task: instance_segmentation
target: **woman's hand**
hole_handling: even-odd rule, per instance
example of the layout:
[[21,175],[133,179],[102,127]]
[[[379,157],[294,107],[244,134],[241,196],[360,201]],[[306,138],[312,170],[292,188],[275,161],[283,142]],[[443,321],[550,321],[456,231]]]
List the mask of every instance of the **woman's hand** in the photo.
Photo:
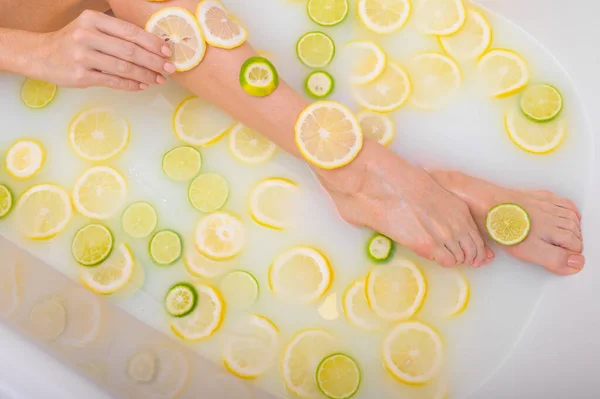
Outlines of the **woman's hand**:
[[166,80],[163,75],[175,72],[175,66],[166,59],[172,55],[170,48],[163,41],[135,25],[101,13],[87,10],[83,12],[78,18],[59,31],[43,35],[32,61],[30,76],[62,86],[83,88],[99,86],[128,91],[144,90],[153,84],[163,84]]

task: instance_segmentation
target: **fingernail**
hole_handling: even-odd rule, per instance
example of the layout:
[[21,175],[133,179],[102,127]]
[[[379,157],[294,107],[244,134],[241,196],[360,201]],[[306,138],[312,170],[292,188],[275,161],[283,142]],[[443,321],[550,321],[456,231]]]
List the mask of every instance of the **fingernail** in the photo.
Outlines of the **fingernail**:
[[166,78],[161,75],[158,75],[156,79],[157,83],[160,84],[164,84],[167,80]]
[[144,90],[149,88],[149,85],[144,83],[141,83],[139,86],[141,90]]
[[164,68],[165,72],[169,73],[170,74],[175,72],[176,71],[176,67],[172,64],[168,62],[166,64],[165,62]]
[[167,46],[162,46],[161,51],[165,56],[170,57],[172,56],[172,52],[170,48]]
[[567,263],[568,267],[578,270],[582,269],[585,263],[585,257],[582,255],[574,254],[569,257]]

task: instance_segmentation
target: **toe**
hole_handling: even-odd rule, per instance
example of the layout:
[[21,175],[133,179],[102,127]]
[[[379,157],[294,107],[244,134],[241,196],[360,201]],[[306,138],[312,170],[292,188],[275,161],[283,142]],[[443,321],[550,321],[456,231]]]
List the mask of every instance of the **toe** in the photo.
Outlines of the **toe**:
[[573,201],[569,199],[563,198],[558,198],[555,204],[560,207],[571,211],[576,215],[579,220],[581,219],[581,215],[577,207]]
[[560,275],[571,275],[580,272],[583,268],[585,263],[585,259],[582,255],[571,252],[565,249],[548,243],[538,238],[527,247],[523,246],[520,250],[520,258],[525,261],[541,265],[551,272]]
[[478,249],[474,241],[469,234],[463,237],[459,240],[459,244],[464,254],[464,263],[462,264],[469,265],[473,265],[478,252]]
[[483,239],[479,233],[471,233],[470,235],[477,248],[477,254],[474,259],[472,263],[474,267],[480,267],[490,262],[494,255],[492,251],[487,247]]
[[576,253],[581,253],[583,249],[582,241],[573,233],[569,231],[563,229],[557,228],[553,228],[549,233],[548,242],[555,245]]
[[577,238],[581,239],[581,231],[580,227],[577,223],[570,219],[561,218],[557,217],[554,217],[551,221],[555,226],[561,229],[572,232]]
[[434,258],[433,260],[439,264],[444,267],[453,267],[457,265],[456,257],[444,246],[440,246],[435,250],[434,254]]
[[456,265],[460,265],[465,264],[465,254],[459,242],[451,241],[447,241],[444,245],[447,250],[454,256],[455,262]]

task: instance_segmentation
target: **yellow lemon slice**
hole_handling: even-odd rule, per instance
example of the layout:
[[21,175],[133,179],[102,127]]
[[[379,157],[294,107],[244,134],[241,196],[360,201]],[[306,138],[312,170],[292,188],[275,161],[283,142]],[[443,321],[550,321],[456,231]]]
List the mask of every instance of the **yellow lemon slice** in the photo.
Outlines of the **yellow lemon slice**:
[[233,17],[228,12],[221,2],[216,0],[204,0],[197,6],[196,17],[205,36],[206,40],[211,46],[228,49],[232,49],[241,46],[246,40],[248,36],[247,30]]
[[495,97],[502,97],[514,94],[527,85],[530,75],[527,64],[523,58],[518,54],[512,51],[503,49],[492,49],[484,54],[478,61],[478,68],[484,83],[488,87],[489,93]]
[[454,283],[452,286],[453,297],[455,298],[454,306],[453,304],[447,313],[447,317],[452,317],[457,315],[461,313],[466,309],[469,302],[470,296],[470,287],[468,282],[465,276],[461,273],[455,270],[452,270],[453,277]]
[[383,347],[383,359],[386,369],[396,378],[404,383],[417,385],[426,383],[436,376],[442,365],[444,354],[442,342],[440,336],[429,326],[420,322],[412,321],[400,323],[390,331],[384,340]]
[[226,272],[231,266],[225,262],[212,260],[202,255],[195,246],[189,246],[184,255],[184,264],[186,269],[192,276],[209,279],[217,277]]
[[229,186],[226,180],[221,175],[212,173],[204,173],[195,178],[190,184],[188,192],[188,197],[190,202],[194,208],[202,212],[209,213],[218,210],[224,206],[229,196]]
[[357,102],[363,107],[369,110],[377,112],[391,112],[400,108],[408,99],[411,93],[412,87],[409,77],[405,70],[397,64],[388,61],[387,66],[382,74],[372,82],[364,85],[355,85],[352,89],[353,94]]
[[59,338],[66,328],[67,318],[66,310],[62,304],[54,298],[44,298],[33,306],[29,314],[26,324],[28,331],[43,341],[53,341]]
[[96,340],[100,334],[103,320],[103,313],[101,303],[96,295],[82,287],[70,288],[65,292],[60,294],[58,300],[65,309],[68,321],[63,333],[61,335],[59,341],[62,345],[79,348],[85,347]]
[[410,100],[412,104],[420,108],[427,109],[433,109],[438,108],[446,104],[458,90],[461,84],[461,73],[459,68],[455,61],[444,55],[437,53],[423,53],[412,58],[409,64],[409,70],[413,85],[413,91]]
[[198,303],[194,311],[185,317],[177,318],[171,318],[170,325],[173,332],[182,339],[193,341],[206,339],[216,332],[220,327],[224,318],[225,306],[220,294],[213,288],[207,285],[201,284],[195,285],[198,295]]
[[130,134],[130,129],[126,120],[118,116],[108,108],[98,107],[81,112],[74,118],[69,127],[69,139],[71,146],[77,155],[86,160],[93,161],[101,161],[108,160],[115,157],[124,150],[128,143]]
[[282,178],[270,178],[262,181],[251,191],[249,204],[250,212],[253,219],[260,225],[278,230],[281,230],[289,227],[293,207],[291,204],[298,189],[297,185],[292,181]]
[[73,202],[75,207],[78,212],[87,217],[94,219],[108,219],[117,213],[122,206],[126,198],[127,192],[127,185],[125,179],[118,171],[111,167],[105,166],[97,166],[88,169],[78,178],[75,184],[73,192]]
[[257,164],[262,163],[270,159],[275,153],[277,148],[275,144],[261,135],[257,132],[238,123],[230,131],[228,144],[231,152],[235,158],[245,163],[252,164]]
[[107,295],[115,293],[125,287],[132,278],[134,270],[134,259],[129,247],[125,244],[120,244],[109,258],[99,265],[94,267],[79,267],[79,273],[82,284],[96,294]]
[[424,300],[426,292],[426,281],[421,271],[415,264],[407,260],[401,259],[389,264],[376,267],[368,274],[366,281],[366,294],[368,302],[373,311],[383,319],[392,321],[408,319],[414,315],[420,308]]
[[358,15],[361,22],[369,29],[380,34],[388,34],[396,31],[402,28],[407,22],[412,10],[412,4],[410,0],[358,0]]
[[364,279],[355,282],[349,286],[344,295],[342,302],[345,315],[350,323],[357,327],[367,331],[377,331],[383,329],[387,323],[374,313],[372,309],[369,307],[365,292],[366,288]]
[[417,11],[417,16],[418,24],[421,30],[428,35],[443,36],[454,34],[464,26],[466,19],[466,10],[462,0],[422,0]]
[[391,117],[387,115],[370,111],[361,111],[357,116],[360,126],[365,137],[375,140],[383,145],[388,145],[393,141],[395,130],[395,124]]
[[5,160],[5,167],[8,173],[13,177],[17,179],[27,179],[33,177],[42,167],[45,160],[45,153],[43,148],[39,142],[32,140],[18,140],[8,149]]
[[557,149],[562,143],[566,135],[567,128],[565,119],[560,118],[544,123],[535,122],[526,117],[519,109],[511,109],[507,111],[505,118],[505,124],[506,130],[511,140],[520,148],[528,152],[536,154],[544,154],[549,153]]
[[373,41],[351,41],[345,47],[345,54],[348,64],[353,66],[351,73],[351,82],[355,84],[365,84],[371,82],[380,76],[385,70],[387,63],[387,56],[384,50]]
[[333,280],[333,272],[328,259],[321,253],[313,248],[305,247],[295,247],[284,252],[277,257],[272,264],[269,270],[269,284],[273,293],[299,303],[307,303],[314,302],[320,298],[329,288]]
[[245,241],[245,229],[241,220],[235,215],[225,212],[214,212],[201,220],[196,229],[196,247],[201,254],[214,260],[229,259],[239,254],[243,248]]
[[194,146],[206,146],[216,142],[227,133],[229,129],[235,122],[231,117],[210,104],[197,97],[189,97],[181,102],[175,112],[173,122],[174,132],[179,139],[188,144]]
[[479,58],[490,46],[492,42],[492,29],[489,23],[482,13],[476,10],[470,9],[467,12],[467,16],[465,24],[459,31],[454,34],[447,36],[439,36],[438,39],[442,48],[450,55],[456,59],[467,60],[473,60]]
[[335,169],[346,165],[353,161],[362,149],[363,141],[363,136],[358,122],[350,110],[340,103],[332,101],[320,101],[310,105],[301,113],[295,126],[295,141],[300,151],[307,161],[323,169]]
[[49,83],[34,79],[27,78],[24,83],[21,90],[21,98],[25,105],[26,105],[30,108],[37,109],[42,108],[50,104],[55,98],[58,88],[55,84]]
[[195,67],[201,62],[204,57],[206,49],[206,44],[203,35],[196,19],[190,12],[183,8],[177,7],[166,7],[154,13],[146,23],[145,30],[157,36],[168,44],[173,54],[170,60],[175,66],[178,71],[186,71]]
[[66,227],[72,216],[73,212],[70,198],[67,192],[63,189],[57,186],[48,184],[44,184],[34,186],[27,190],[19,199],[16,210],[17,214],[19,227],[22,233],[27,237],[31,239],[41,240],[51,238],[57,235]]
[[13,195],[10,189],[4,184],[0,184],[0,219],[8,215],[12,209],[13,205]]

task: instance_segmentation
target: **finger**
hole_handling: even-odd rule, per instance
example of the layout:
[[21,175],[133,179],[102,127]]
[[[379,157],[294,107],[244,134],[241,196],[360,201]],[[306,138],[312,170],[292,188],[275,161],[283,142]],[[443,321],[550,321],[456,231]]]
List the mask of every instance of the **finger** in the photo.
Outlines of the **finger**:
[[473,265],[474,260],[477,254],[477,248],[473,239],[469,235],[463,237],[459,240],[459,244],[463,251],[465,256],[464,263],[466,265]]
[[89,86],[101,86],[117,90],[133,92],[142,90],[148,88],[148,85],[143,83],[113,75],[108,74],[94,71],[90,71],[88,78]]
[[121,59],[100,53],[95,53],[89,57],[89,67],[112,75],[150,85],[151,84],[164,83],[166,79],[152,71]]
[[455,256],[444,246],[439,246],[434,253],[433,260],[439,264],[444,267],[453,267],[457,265]]
[[464,264],[465,260],[465,255],[459,243],[460,242],[451,241],[447,241],[444,245],[447,250],[454,256],[455,261],[455,265],[460,265]]
[[581,238],[581,231],[579,225],[572,220],[563,218],[556,217],[552,219],[552,223],[556,225],[558,227],[565,230],[572,232],[576,237]]

